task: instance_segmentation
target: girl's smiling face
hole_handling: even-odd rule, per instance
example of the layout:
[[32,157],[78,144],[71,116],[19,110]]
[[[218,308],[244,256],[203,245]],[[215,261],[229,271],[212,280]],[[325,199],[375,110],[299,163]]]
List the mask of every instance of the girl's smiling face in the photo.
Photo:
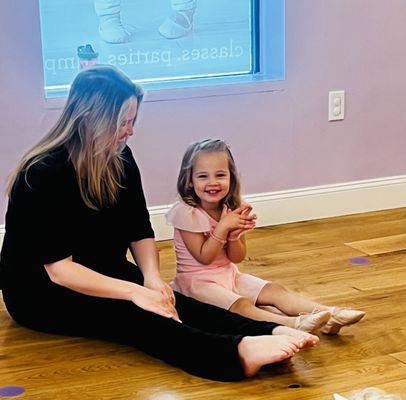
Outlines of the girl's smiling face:
[[195,193],[200,198],[202,207],[208,206],[210,209],[227,196],[230,188],[230,173],[228,163],[229,163],[227,155],[223,152],[207,152],[203,151],[196,157],[193,168],[192,181]]

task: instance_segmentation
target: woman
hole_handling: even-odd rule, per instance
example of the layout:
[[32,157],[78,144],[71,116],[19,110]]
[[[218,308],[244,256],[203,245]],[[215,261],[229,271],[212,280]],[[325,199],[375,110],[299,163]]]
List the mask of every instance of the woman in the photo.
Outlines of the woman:
[[[143,94],[141,89],[115,68],[108,66],[99,66],[80,72],[73,82],[67,102],[58,121],[46,136],[25,154],[11,178],[9,188],[9,203],[6,218],[6,233],[1,255],[1,272],[4,302],[11,317],[22,326],[45,332],[110,340],[130,345],[198,376],[220,380],[235,380],[254,375],[261,366],[290,357],[301,348],[317,344],[317,337],[271,323],[253,321],[175,293],[159,276],[158,255],[143,192],[139,170],[126,141],[131,136]],[[125,260],[128,247],[133,253],[137,266]]]

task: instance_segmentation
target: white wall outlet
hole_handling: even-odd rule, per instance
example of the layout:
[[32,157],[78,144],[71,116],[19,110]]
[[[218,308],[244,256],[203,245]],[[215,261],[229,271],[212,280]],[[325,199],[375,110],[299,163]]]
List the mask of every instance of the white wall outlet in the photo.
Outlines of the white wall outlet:
[[343,90],[341,91],[330,91],[329,94],[329,105],[328,120],[331,121],[339,120],[343,120],[345,115],[345,91]]

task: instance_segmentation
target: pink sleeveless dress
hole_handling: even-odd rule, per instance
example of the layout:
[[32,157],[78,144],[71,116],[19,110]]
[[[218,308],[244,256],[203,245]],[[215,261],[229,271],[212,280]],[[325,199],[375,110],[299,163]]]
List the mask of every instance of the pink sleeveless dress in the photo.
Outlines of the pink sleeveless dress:
[[187,249],[180,232],[182,230],[192,232],[200,232],[208,237],[218,223],[201,208],[194,208],[182,202],[178,202],[166,214],[167,224],[174,226],[174,239],[177,262],[177,274],[171,285],[173,289],[187,296],[192,297],[200,301],[218,306],[228,310],[236,300],[242,297],[248,298],[254,304],[256,303],[259,293],[268,282],[248,274],[240,273],[236,265],[229,260],[225,247],[211,265],[203,265],[196,260]]

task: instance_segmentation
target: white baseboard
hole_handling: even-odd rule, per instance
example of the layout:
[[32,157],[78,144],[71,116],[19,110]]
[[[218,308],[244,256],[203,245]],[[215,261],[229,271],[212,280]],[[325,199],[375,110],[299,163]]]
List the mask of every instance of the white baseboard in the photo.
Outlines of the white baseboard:
[[[345,215],[395,208],[406,207],[406,175],[345,183],[274,192],[264,193],[245,196],[246,201],[252,204],[258,217],[257,226],[259,227]],[[165,214],[172,205],[163,205],[149,208],[152,223],[157,240],[164,240],[173,238],[173,229],[165,223]],[[0,225],[0,247],[2,242],[5,231],[4,225]]]
[[[376,179],[298,189],[249,195],[244,197],[245,201],[252,204],[258,217],[257,226],[259,227],[338,216],[354,214],[395,208],[406,207],[406,176],[401,176]],[[166,224],[164,215],[170,206],[150,207],[151,220],[157,240],[172,239],[174,229]]]

